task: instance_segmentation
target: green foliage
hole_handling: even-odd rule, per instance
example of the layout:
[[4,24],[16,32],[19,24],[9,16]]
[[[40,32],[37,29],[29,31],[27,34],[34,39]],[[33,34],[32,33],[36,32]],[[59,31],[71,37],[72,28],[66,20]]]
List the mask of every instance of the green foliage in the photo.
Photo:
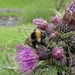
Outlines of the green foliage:
[[[6,27],[1,27],[0,30],[0,59],[1,61],[0,62],[3,61],[4,57],[4,51],[8,50],[7,51],[8,53],[13,51],[14,49],[15,44],[19,43],[23,43],[22,39],[23,41],[24,39],[20,34],[18,31],[17,27],[10,27],[4,28]],[[2,64],[1,62],[0,65]]]
[[50,66],[48,75],[57,75],[57,71],[55,66]]

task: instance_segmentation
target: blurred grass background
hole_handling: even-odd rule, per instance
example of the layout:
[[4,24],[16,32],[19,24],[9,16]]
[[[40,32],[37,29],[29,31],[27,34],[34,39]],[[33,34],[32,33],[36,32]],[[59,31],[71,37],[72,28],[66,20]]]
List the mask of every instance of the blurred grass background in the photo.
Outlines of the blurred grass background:
[[[6,50],[8,54],[14,53],[13,54],[13,55],[10,56],[10,60],[11,58],[14,54],[15,50],[14,47],[17,43],[22,43],[23,45],[25,38],[28,36],[26,35],[24,30],[22,30],[21,29],[21,33],[19,32],[18,29],[19,28],[29,27],[32,28],[34,27],[32,23],[32,21],[34,18],[38,18],[41,17],[48,21],[49,23],[51,18],[54,14],[55,16],[55,13],[49,9],[56,9],[55,4],[55,0],[0,0],[0,8],[8,8],[17,9],[21,9],[25,11],[24,13],[0,13],[0,16],[14,16],[14,15],[16,16],[25,17],[24,25],[22,24],[23,25],[18,25],[10,27],[0,27],[0,68],[5,65],[6,66],[7,66],[9,65],[5,62],[6,58],[5,54]],[[65,0],[63,5],[60,9],[60,13],[61,12],[65,9],[65,6],[69,4],[70,2],[71,4],[71,0]],[[5,70],[1,69],[0,71],[0,75],[16,75],[12,73],[11,74],[11,70],[10,73]],[[58,0],[58,4],[56,5],[58,5],[60,0]],[[20,34],[22,33],[23,34],[22,35]],[[23,35],[24,35],[24,37],[22,36]],[[30,31],[29,32],[30,34]]]
[[0,15],[8,15],[6,16],[10,15],[14,15],[21,16],[25,17],[25,22],[24,20],[25,23],[28,22],[26,23],[31,22],[33,21],[31,20],[37,17],[41,17],[47,20],[48,21],[50,21],[52,15],[56,14],[55,13],[49,9],[56,9],[56,5],[58,7],[60,7],[60,11],[61,13],[63,9],[64,11],[65,6],[67,6],[70,2],[71,4],[71,0],[61,0],[63,1],[62,5],[59,6],[60,2],[60,0],[8,0],[10,1],[4,0],[5,1],[1,0],[0,1],[0,8],[8,8],[17,9],[21,9],[25,11],[24,13],[0,13]]

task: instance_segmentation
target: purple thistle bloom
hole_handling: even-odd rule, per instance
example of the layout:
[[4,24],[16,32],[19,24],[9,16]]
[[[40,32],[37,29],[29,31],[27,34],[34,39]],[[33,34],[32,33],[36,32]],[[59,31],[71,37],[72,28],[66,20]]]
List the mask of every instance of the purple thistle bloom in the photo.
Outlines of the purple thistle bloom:
[[53,17],[51,21],[54,25],[58,24],[59,20],[58,16],[57,15]]
[[57,37],[57,33],[55,32],[54,32],[49,35],[52,37]]
[[49,24],[47,28],[46,27],[45,31],[47,34],[47,36],[51,36],[49,35],[54,32],[56,28],[56,26],[52,24]]
[[[64,23],[69,24],[73,24],[71,25],[75,24],[75,0],[73,0],[71,4],[66,8],[65,13],[62,19]],[[73,21],[74,21],[74,22],[73,23]]]
[[35,69],[37,64],[39,60],[39,57],[37,53],[35,53],[37,52],[33,50],[29,47],[25,47],[19,44],[18,43],[15,47],[17,51],[16,58],[16,60],[19,66],[19,68],[22,73],[29,74]]
[[45,30],[43,29],[47,29],[45,28],[49,26],[48,25],[47,21],[41,18],[37,18],[33,20],[33,24],[37,26],[35,27]]
[[56,47],[53,49],[53,53],[52,54],[54,59],[58,60],[62,59],[64,55],[64,51],[62,47]]

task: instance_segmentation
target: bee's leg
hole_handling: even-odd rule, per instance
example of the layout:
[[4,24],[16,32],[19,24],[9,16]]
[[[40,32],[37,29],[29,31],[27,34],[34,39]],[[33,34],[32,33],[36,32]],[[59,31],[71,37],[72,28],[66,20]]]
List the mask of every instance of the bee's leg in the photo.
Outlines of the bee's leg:
[[36,41],[33,41],[27,45],[31,46],[30,47],[36,48]]
[[36,42],[36,48],[37,48],[42,44],[40,42]]
[[37,42],[36,40],[34,41],[33,41],[27,45],[31,46],[29,47],[38,48],[40,46],[40,42]]
[[32,47],[32,43],[28,43],[29,46]]

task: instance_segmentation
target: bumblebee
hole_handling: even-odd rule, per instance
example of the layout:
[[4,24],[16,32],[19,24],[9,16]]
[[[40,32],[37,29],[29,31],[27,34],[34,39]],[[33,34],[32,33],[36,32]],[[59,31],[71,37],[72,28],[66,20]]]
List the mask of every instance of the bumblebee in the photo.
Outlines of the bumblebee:
[[27,44],[32,47],[34,48],[38,48],[38,46],[46,44],[44,43],[46,36],[46,35],[45,31],[39,30],[41,29],[36,29],[31,33],[30,37],[27,38],[25,42],[25,44]]

